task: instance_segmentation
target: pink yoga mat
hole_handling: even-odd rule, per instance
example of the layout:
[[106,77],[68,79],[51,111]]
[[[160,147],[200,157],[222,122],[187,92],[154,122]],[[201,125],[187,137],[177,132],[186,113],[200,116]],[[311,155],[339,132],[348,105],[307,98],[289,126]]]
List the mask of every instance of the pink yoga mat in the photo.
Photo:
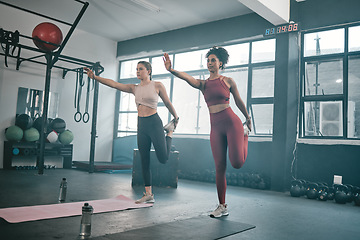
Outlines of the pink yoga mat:
[[116,211],[128,209],[142,208],[146,207],[150,207],[154,204],[135,204],[135,201],[122,195],[113,198],[107,199],[87,201],[81,202],[63,203],[46,205],[41,205],[20,207],[16,207],[0,209],[0,217],[11,223],[15,223],[47,219],[82,215],[82,207],[85,202],[89,203],[93,208],[93,213],[98,213]]

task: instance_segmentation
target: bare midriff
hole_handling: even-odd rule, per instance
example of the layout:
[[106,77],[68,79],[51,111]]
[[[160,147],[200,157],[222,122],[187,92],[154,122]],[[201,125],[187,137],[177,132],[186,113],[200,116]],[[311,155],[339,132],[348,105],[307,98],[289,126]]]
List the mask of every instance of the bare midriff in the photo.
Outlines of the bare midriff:
[[143,105],[139,105],[137,109],[138,111],[138,116],[141,117],[147,117],[152,115],[158,112],[157,111],[157,110]]
[[216,113],[224,110],[229,107],[229,104],[227,103],[223,104],[219,104],[213,105],[208,107],[210,113]]

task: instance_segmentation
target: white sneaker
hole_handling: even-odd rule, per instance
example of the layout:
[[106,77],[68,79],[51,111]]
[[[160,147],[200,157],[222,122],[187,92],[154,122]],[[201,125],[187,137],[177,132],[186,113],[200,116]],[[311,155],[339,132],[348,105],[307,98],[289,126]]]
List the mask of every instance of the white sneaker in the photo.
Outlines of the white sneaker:
[[172,119],[171,121],[164,126],[164,130],[167,132],[174,131],[176,129],[175,120],[176,119]]
[[229,215],[228,211],[227,210],[227,204],[219,204],[217,208],[214,211],[210,213],[210,217],[217,218],[222,217],[220,216],[225,216]]
[[154,198],[154,194],[151,194],[143,193],[143,197],[142,198],[135,201],[136,204],[145,203],[153,203],[155,202]]
[[244,132],[244,136],[249,136],[250,132],[249,128],[247,127],[246,122],[243,124]]

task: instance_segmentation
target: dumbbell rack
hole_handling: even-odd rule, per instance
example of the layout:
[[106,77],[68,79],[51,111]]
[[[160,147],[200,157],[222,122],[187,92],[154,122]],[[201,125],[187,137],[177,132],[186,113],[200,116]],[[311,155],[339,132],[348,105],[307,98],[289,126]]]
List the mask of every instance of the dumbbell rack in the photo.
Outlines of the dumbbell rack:
[[[20,166],[36,166],[36,158],[35,158],[38,154],[38,143],[34,142],[18,142],[4,141],[4,161],[3,163],[4,169],[14,169],[15,165],[13,159],[17,157],[21,157],[23,162],[25,163]],[[67,145],[54,143],[45,143],[44,156],[59,156],[63,158],[62,164],[62,168],[71,169],[72,167],[73,144],[68,144]]]

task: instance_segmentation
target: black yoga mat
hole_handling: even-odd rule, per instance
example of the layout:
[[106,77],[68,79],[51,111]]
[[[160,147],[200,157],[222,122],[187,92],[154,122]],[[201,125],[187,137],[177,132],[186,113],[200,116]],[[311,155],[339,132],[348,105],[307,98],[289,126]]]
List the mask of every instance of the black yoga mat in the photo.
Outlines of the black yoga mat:
[[167,240],[171,239],[182,240],[180,239],[188,240],[190,239],[199,240],[220,239],[232,235],[237,234],[250,229],[255,228],[255,226],[243,223],[228,220],[224,217],[217,219],[205,216],[198,217],[182,220],[161,224],[151,226],[127,231],[114,234],[104,235],[106,236],[91,238],[98,240],[105,240],[132,239],[130,240],[146,239]]

